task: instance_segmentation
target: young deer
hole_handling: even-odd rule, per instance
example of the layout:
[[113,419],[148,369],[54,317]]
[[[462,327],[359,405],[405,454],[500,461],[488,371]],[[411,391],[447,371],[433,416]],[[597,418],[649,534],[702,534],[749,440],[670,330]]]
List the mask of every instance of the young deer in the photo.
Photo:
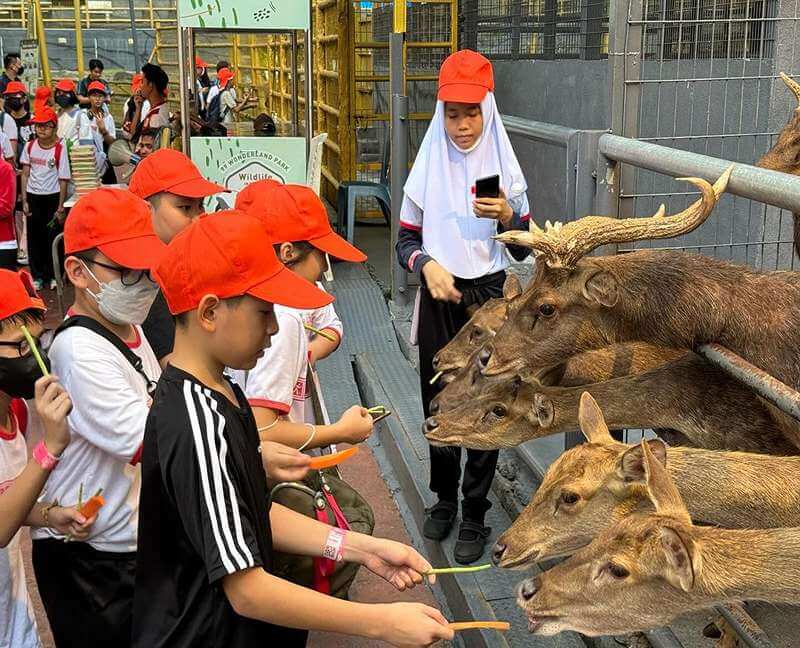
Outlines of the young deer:
[[[745,600],[760,600],[777,603],[797,603],[800,598],[800,528],[733,530],[693,525],[688,511],[666,469],[653,455],[648,443],[641,445],[647,492],[655,509],[654,513],[629,515],[603,532],[589,545],[562,563],[537,577],[525,580],[519,585],[517,603],[527,614],[530,632],[542,635],[552,635],[565,631],[575,631],[591,636],[613,635],[657,628],[668,624],[681,614],[708,608],[714,605]],[[798,489],[797,478],[784,485],[788,489]]]
[[[653,509],[645,488],[643,449],[641,445],[629,446],[613,439],[598,404],[587,391],[581,397],[579,414],[580,428],[589,442],[568,450],[550,466],[532,500],[515,521],[498,539],[493,552],[493,561],[502,568],[521,567],[537,562],[569,555],[590,543],[600,533],[633,512],[649,512]],[[666,465],[694,521],[730,528],[767,528],[800,526],[800,490],[786,486],[800,481],[800,457],[783,457],[737,452],[724,452],[678,447],[667,447],[660,439],[646,442],[653,454]]]
[[[593,384],[574,387],[545,387],[518,377],[493,381],[468,402],[430,417],[425,424],[426,437],[433,443],[485,450],[512,447],[526,441],[557,433],[579,429],[578,412],[581,395],[587,388],[600,403],[612,428],[667,428],[681,433],[691,444],[710,449],[743,450],[768,454],[798,454],[800,448],[787,441],[768,408],[747,388],[692,352],[685,352],[677,358],[648,371]],[[590,367],[602,366],[586,353],[571,360],[584,358]]]

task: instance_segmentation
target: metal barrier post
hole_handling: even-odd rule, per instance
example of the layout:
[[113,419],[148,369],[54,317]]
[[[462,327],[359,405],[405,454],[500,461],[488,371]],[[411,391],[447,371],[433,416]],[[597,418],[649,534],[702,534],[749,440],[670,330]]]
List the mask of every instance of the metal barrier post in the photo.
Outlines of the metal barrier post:
[[397,263],[395,248],[399,232],[400,214],[403,197],[403,189],[408,173],[408,98],[405,93],[405,73],[404,46],[406,26],[406,2],[394,2],[394,28],[390,38],[391,119],[391,156],[390,177],[391,199],[391,241],[390,260],[392,271],[392,298],[396,303],[401,301],[400,296],[405,294],[407,287],[407,274]]
[[139,55],[138,40],[136,26],[136,18],[134,0],[128,0],[130,27],[132,39],[134,65],[138,70],[139,66]]
[[51,80],[47,44],[46,33],[44,28],[43,17],[40,0],[34,0],[34,8],[36,29],[39,41],[39,52],[44,86],[51,86]]
[[74,0],[74,19],[75,41],[76,54],[78,75],[82,79],[85,75],[82,32],[80,17],[80,0]]

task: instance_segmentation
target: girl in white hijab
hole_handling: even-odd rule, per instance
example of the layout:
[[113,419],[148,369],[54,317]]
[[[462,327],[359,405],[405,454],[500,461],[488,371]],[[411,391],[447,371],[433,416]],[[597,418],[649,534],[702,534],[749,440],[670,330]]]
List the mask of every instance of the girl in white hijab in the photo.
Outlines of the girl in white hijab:
[[[453,338],[477,307],[492,297],[502,297],[508,258],[505,245],[491,238],[500,231],[526,228],[530,216],[525,181],[496,106],[491,62],[476,52],[464,49],[446,58],[440,70],[436,109],[404,189],[399,236],[396,249],[402,267],[420,274],[418,343],[423,407],[426,418],[431,414],[429,406],[439,387],[429,384],[437,369],[432,365],[435,354]],[[482,522],[491,504],[487,498],[497,462],[497,451],[469,451],[462,484],[462,519],[454,558],[465,565],[480,558],[490,531]],[[451,530],[457,513],[460,472],[460,447],[431,447],[431,488],[439,500],[427,513],[423,534],[430,539],[443,540]],[[499,191],[496,197],[476,197],[476,181],[499,175]],[[515,258],[522,260],[529,251],[517,248],[507,248]]]

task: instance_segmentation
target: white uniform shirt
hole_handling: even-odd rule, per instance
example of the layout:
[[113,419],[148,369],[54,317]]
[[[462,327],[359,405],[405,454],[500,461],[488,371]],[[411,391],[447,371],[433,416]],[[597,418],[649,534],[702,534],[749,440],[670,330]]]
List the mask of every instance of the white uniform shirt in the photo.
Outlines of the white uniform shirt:
[[[97,125],[96,119],[83,109],[80,113],[76,121],[77,134],[78,139],[84,139],[87,132],[88,132],[95,147],[96,165],[98,175],[102,175],[108,166],[106,153],[104,151],[104,138]],[[116,128],[113,117],[108,112],[104,110],[103,122],[109,134],[116,139]]]
[[81,109],[75,105],[71,110],[62,112],[58,118],[58,125],[57,136],[65,141],[69,141],[73,144],[78,143],[78,132],[76,124],[78,117],[81,113]]
[[[49,351],[53,369],[72,399],[73,409],[68,419],[72,438],[60,461],[47,482],[44,498],[49,501],[75,503],[82,483],[85,499],[102,487],[105,502],[86,542],[99,551],[118,552],[136,551],[141,470],[139,464],[146,420],[151,402],[144,379],[111,343],[86,328],[74,327],[65,330],[55,338]],[[158,362],[141,329],[136,326],[137,342],[128,346],[142,360],[144,372],[156,382],[161,372]],[[34,538],[61,538],[53,529],[35,531]]]
[[27,192],[37,195],[45,195],[59,193],[59,180],[69,180],[71,176],[68,151],[64,141],[60,142],[60,156],[57,163],[56,158],[56,144],[48,149],[41,148],[38,140],[34,140],[32,143],[26,144],[23,149],[20,161],[23,166],[30,165],[30,173],[27,185]]
[[221,92],[220,101],[220,114],[223,115],[222,122],[224,124],[229,124],[234,122],[238,118],[234,110],[237,104],[235,88],[229,88]]
[[[343,334],[343,326],[339,317],[334,308],[334,302],[321,308],[304,310],[295,310],[299,315],[304,323],[309,325],[320,331],[327,331],[334,334],[341,341]],[[310,341],[317,337],[315,333],[307,330],[307,336]],[[324,285],[320,282],[315,283],[319,289],[325,291]]]
[[3,122],[2,129],[10,141],[15,141],[19,139],[19,135],[17,126],[15,121],[13,117],[8,113],[4,113],[3,117]]
[[9,138],[4,131],[0,131],[0,152],[3,158],[7,160],[14,157],[14,150],[11,145],[10,139]]
[[[20,542],[21,531],[18,531],[7,547],[0,549],[0,648],[40,648],[41,644],[38,635],[32,604],[28,594]],[[12,402],[12,426],[10,431],[0,427],[0,498],[24,469],[28,460],[28,454],[25,435],[28,425],[28,411],[25,401],[16,400]],[[16,409],[18,416],[13,413]]]
[[272,337],[271,344],[254,368],[246,372],[240,371],[231,372],[234,378],[243,390],[251,406],[272,409],[282,415],[287,415],[292,422],[302,423],[306,420],[305,413],[308,390],[306,383],[308,364],[308,340],[299,311],[275,304],[274,308],[279,327],[278,335]]

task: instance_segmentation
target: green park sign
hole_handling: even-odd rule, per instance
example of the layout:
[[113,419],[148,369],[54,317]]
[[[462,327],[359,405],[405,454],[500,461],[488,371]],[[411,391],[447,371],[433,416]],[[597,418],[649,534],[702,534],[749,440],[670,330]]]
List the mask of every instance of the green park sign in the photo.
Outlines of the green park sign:
[[202,29],[263,30],[308,30],[310,26],[310,0],[178,0],[178,12],[181,26]]

